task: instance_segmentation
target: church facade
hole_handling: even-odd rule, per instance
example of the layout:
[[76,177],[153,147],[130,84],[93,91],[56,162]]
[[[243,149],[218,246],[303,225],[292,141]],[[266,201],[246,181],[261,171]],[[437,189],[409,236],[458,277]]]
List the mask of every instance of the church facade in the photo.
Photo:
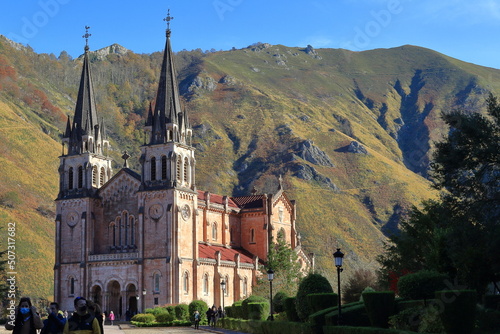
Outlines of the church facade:
[[297,208],[280,186],[274,194],[253,194],[238,197],[222,196],[197,189],[195,150],[191,143],[192,131],[187,112],[181,106],[170,39],[171,30],[167,28],[167,36],[156,100],[150,108],[145,126],[148,142],[141,146],[141,173],[128,169],[126,152],[123,167],[114,174],[108,153],[109,145],[104,124],[99,122],[94,97],[88,48],[86,44],[78,96],[72,123],[69,118],[63,138],[63,152],[60,158],[60,189],[56,202],[56,241],[54,275],[54,297],[63,309],[72,310],[74,297],[82,296],[93,300],[101,305],[103,310],[124,316],[127,311],[135,313],[158,305],[185,303],[200,299],[211,305],[229,305],[252,294],[252,288],[266,261],[270,243],[280,234],[298,254],[304,270],[312,268],[313,260],[302,251],[295,224]]

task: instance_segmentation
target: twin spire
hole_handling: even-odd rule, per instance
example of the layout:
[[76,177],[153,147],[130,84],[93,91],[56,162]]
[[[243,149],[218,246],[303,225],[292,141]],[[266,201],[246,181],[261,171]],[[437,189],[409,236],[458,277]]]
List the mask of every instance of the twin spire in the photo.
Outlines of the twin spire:
[[[189,145],[192,133],[189,123],[187,113],[182,111],[172,49],[170,42],[170,22],[173,18],[168,10],[167,17],[163,19],[167,24],[165,48],[155,106],[150,104],[145,129],[149,134],[149,145],[171,142],[177,142]],[[83,66],[73,122],[69,118],[62,142],[68,145],[68,155],[79,154],[86,152],[103,154],[102,148],[108,145],[103,122],[99,125],[98,121],[91,72],[90,68],[88,38],[92,35],[88,32],[90,27],[85,25],[86,33],[82,36],[85,40]]]

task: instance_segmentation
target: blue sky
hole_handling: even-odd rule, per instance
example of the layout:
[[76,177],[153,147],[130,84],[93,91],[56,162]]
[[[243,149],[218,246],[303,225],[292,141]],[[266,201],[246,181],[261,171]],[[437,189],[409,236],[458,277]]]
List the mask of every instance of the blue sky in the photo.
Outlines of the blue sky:
[[163,1],[147,0],[136,1],[122,0],[12,0],[3,2],[0,17],[0,34],[20,43],[29,44],[38,53],[54,53],[57,57],[63,49],[74,57],[83,53],[85,25],[91,26],[89,44],[92,51],[116,43],[138,53],[149,53],[163,50],[166,24],[163,20],[169,7],[174,19],[171,23],[173,48],[176,52],[183,49],[226,50],[233,47],[242,48],[256,42],[302,47],[309,44],[316,48],[343,48],[358,51],[380,48],[389,48],[409,44],[425,47],[465,61],[500,69],[500,0],[273,0],[167,0]]

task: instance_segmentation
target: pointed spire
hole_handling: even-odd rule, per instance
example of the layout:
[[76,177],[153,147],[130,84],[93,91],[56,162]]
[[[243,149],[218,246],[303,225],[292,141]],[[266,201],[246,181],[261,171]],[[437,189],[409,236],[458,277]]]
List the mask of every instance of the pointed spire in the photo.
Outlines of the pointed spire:
[[[74,147],[82,147],[83,136],[93,134],[92,132],[98,123],[92,79],[90,68],[90,63],[88,53],[89,49],[88,44],[88,39],[91,35],[87,32],[90,27],[86,26],[86,34],[82,37],[86,39],[86,41],[84,57],[80,83],[73,122],[73,130],[76,134],[76,140],[80,143],[75,143]],[[83,125],[86,128],[82,128]]]
[[71,120],[69,116],[68,116],[64,138],[69,138],[71,135]]
[[[162,65],[155,106],[148,118],[146,126],[152,126],[151,139],[151,144],[163,143],[169,140],[179,141],[179,136],[176,136],[176,132],[180,131],[181,124],[185,130],[187,116],[181,108],[178,85],[170,39],[171,32],[170,27],[170,22],[173,18],[168,10],[167,17],[163,20],[167,22],[166,41]],[[167,135],[167,130],[172,132],[172,138]],[[159,120],[160,124],[157,123]]]

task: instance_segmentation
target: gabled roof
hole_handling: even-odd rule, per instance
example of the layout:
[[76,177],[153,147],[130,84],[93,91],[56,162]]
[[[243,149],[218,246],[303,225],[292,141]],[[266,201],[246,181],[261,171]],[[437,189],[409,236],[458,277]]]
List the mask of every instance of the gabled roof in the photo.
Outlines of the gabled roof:
[[[210,195],[210,202],[212,203],[224,205],[224,196],[216,194],[209,193]],[[198,191],[198,200],[201,201],[206,201],[206,192],[199,190]],[[228,206],[231,207],[238,208],[239,206],[233,201],[231,197],[228,197]]]
[[238,207],[242,209],[246,209],[263,208],[265,205],[265,199],[266,199],[265,195],[249,195],[251,196],[246,196],[234,197],[230,198],[238,205]]
[[137,181],[137,188],[138,190],[141,181],[141,177],[138,173],[134,171],[129,168],[123,168],[120,170],[100,188],[99,187],[98,193],[100,194],[103,192],[119,178],[124,174],[127,174]]
[[240,263],[253,263],[253,255],[250,253],[242,249],[227,248],[220,246],[209,245],[203,244],[199,244],[199,257],[207,259],[216,259],[216,252],[220,251],[222,261],[235,261],[235,255],[238,254],[240,255]]

